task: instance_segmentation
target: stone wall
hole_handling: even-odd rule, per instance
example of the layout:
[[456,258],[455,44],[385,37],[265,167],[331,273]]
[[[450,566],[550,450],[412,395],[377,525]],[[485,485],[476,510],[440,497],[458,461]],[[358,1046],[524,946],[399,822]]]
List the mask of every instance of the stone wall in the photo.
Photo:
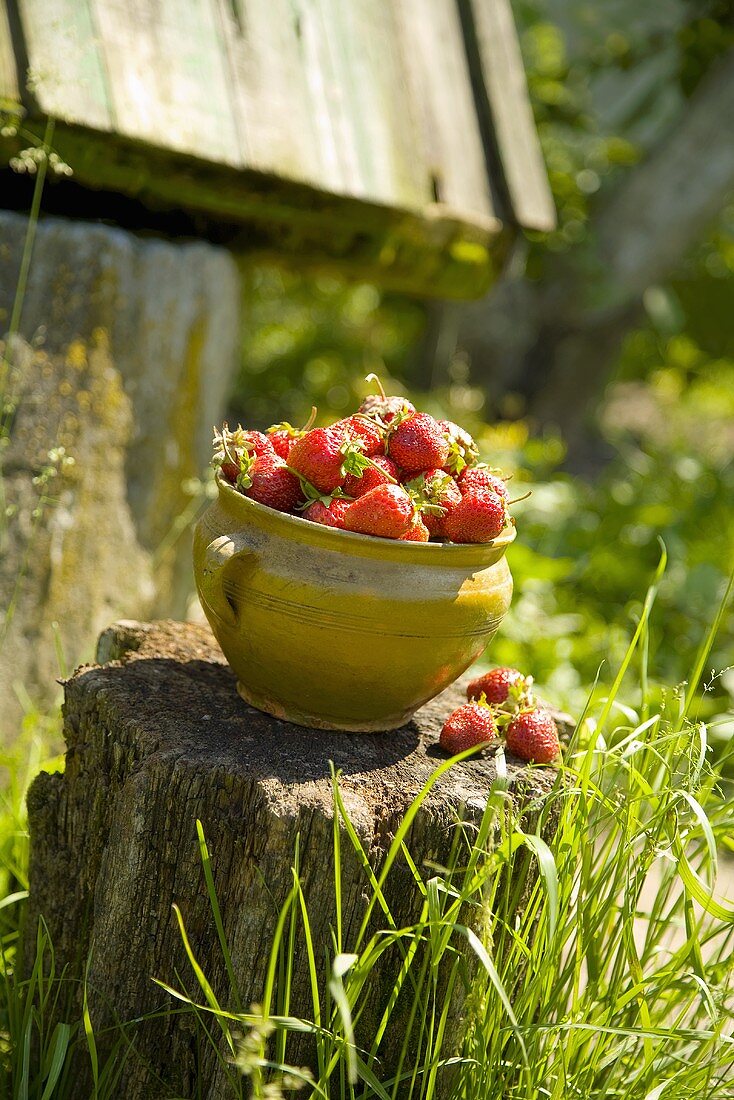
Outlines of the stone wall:
[[[222,417],[238,351],[240,287],[236,264],[226,251],[201,242],[177,244],[104,226],[47,218],[38,225],[18,335],[3,345],[10,368],[4,389],[8,433],[0,440],[4,498],[0,507],[0,731],[9,738],[20,714],[19,693],[43,704],[53,696],[63,669],[91,656],[97,632],[115,618],[154,614],[184,615],[190,587],[188,518],[197,509],[196,482],[208,464],[212,425]],[[0,211],[0,334],[9,327],[27,227],[24,216]]]

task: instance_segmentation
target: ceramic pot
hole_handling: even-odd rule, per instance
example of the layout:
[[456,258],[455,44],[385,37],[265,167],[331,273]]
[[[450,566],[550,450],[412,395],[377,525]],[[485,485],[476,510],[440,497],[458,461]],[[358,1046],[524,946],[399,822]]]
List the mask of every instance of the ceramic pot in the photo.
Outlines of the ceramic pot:
[[199,521],[194,536],[194,571],[201,604],[225,656],[237,676],[240,695],[258,709],[299,725],[357,732],[395,729],[408,721],[413,713],[457,678],[477,658],[494,635],[511,602],[512,580],[504,552],[516,535],[510,526],[490,544],[476,545],[401,542],[332,529],[265,507],[241,495],[219,476],[218,497]]

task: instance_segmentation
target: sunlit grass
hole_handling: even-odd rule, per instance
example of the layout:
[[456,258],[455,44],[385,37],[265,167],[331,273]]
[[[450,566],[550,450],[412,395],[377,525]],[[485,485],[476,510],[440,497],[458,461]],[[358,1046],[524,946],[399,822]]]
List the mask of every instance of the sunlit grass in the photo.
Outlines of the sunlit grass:
[[[645,698],[643,659],[658,574],[621,667],[582,717],[549,797],[522,818],[510,798],[502,756],[480,820],[456,825],[448,867],[416,867],[410,852],[410,829],[431,786],[455,762],[445,761],[407,812],[380,866],[372,866],[334,780],[333,874],[322,884],[336,905],[329,971],[314,946],[300,843],[293,854],[292,885],[275,925],[264,988],[257,1006],[243,1005],[217,899],[216,856],[199,825],[199,846],[211,908],[211,937],[222,953],[231,990],[216,995],[189,944],[183,917],[176,911],[193,985],[167,989],[177,1010],[193,1013],[203,1036],[214,1044],[232,1096],[271,1097],[294,1090],[313,1098],[504,1100],[635,1097],[641,1100],[731,1100],[734,1059],[734,903],[717,889],[718,861],[731,843],[730,793],[719,776],[728,754],[711,763],[707,727],[693,719],[694,684],[705,665],[713,631],[692,657],[688,689],[670,690],[662,710]],[[27,857],[21,802],[27,778],[42,762],[41,746],[28,766],[10,768],[0,842],[9,896],[0,911],[3,941],[2,1042],[3,1096],[38,1098],[74,1096],[70,1054],[75,1050],[94,1066],[98,1096],[115,1096],[115,1080],[127,1042],[100,1068],[90,1015],[52,1023],[61,981],[44,927],[39,928],[36,967],[22,982],[14,973],[17,932],[25,898]],[[367,905],[360,929],[346,936],[340,885],[345,844],[363,869]],[[418,900],[414,924],[401,928],[389,906],[391,875],[407,868]],[[293,961],[307,959],[311,1004],[304,1019],[292,1015]],[[641,668],[640,708],[634,711],[617,696],[626,669]],[[308,1036],[308,1068],[292,1055],[294,1035]],[[390,1029],[399,1017],[398,1042]]]

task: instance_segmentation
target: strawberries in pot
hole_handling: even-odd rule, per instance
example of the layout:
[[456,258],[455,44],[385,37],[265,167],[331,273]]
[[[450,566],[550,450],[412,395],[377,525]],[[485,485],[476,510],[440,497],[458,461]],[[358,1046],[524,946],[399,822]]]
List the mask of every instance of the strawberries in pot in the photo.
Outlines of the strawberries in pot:
[[282,458],[287,461],[293,446],[305,433],[286,422],[282,422],[274,425],[268,428],[268,439],[270,440],[273,450]]
[[411,494],[421,514],[422,519],[431,536],[444,537],[444,521],[446,516],[461,500],[461,492],[452,477],[440,468],[427,471],[406,483],[406,488]]
[[478,458],[478,448],[472,436],[457,424],[447,420],[439,420],[439,425],[446,436],[449,446],[449,457],[444,466],[445,470],[454,476],[461,474],[466,468],[474,465]]
[[413,503],[409,495],[400,485],[384,484],[378,486],[352,502],[345,514],[344,525],[347,530],[365,534],[397,539],[407,532],[412,523],[415,512]]
[[397,483],[400,471],[394,461],[385,455],[376,455],[359,475],[349,474],[345,478],[343,488],[345,493],[349,496],[356,498],[363,495],[380,484]]
[[322,525],[340,529],[344,529],[344,517],[352,501],[334,497],[328,505],[319,500],[314,501],[307,506],[302,513],[303,518]]
[[212,461],[214,466],[220,468],[223,475],[231,484],[236,484],[244,468],[248,467],[250,456],[255,455],[274,454],[272,445],[267,436],[258,431],[248,431],[239,426],[231,432],[225,422],[220,432],[214,428],[214,456]]
[[[403,397],[388,396],[375,376],[370,376],[380,390],[379,395],[365,398],[359,410],[327,427],[312,428],[318,411],[313,407],[309,420],[299,429],[286,422],[272,425],[266,433],[242,428],[215,430],[213,465],[235,490],[277,509],[300,512],[309,521],[374,535],[418,542],[443,540],[458,543],[491,542],[510,521],[507,506],[514,504],[499,473],[477,463],[476,443],[458,424],[416,410],[412,403]],[[256,465],[256,460],[267,458],[271,463]],[[300,492],[295,491],[293,477],[300,483]],[[364,506],[354,507],[364,498],[369,498]]]
[[476,466],[464,470],[457,478],[457,483],[462,493],[474,490],[488,490],[497,494],[505,499],[509,499],[509,492],[506,483],[500,476],[483,466]]
[[365,416],[352,415],[337,422],[333,427],[339,430],[345,430],[349,437],[361,443],[361,451],[369,458],[384,452],[385,431],[375,421]]
[[384,425],[388,425],[397,418],[404,418],[416,412],[415,406],[406,398],[398,396],[386,396],[384,392],[380,395],[370,395],[363,400],[359,407],[359,412],[377,420]]
[[497,494],[484,490],[473,490],[464,494],[460,502],[448,512],[444,520],[443,527],[446,536],[452,541],[458,543],[483,543],[491,541],[501,533],[508,521],[505,503]]
[[386,451],[401,468],[407,471],[416,473],[430,469],[441,468],[446,464],[449,454],[449,445],[447,439],[438,422],[427,413],[417,413],[400,422],[388,436]]
[[399,541],[428,542],[430,537],[430,533],[428,528],[419,515],[416,515],[407,531],[403,534],[399,536]]
[[269,455],[255,457],[247,471],[240,475],[239,483],[245,496],[267,506],[282,512],[292,512],[303,502],[304,497],[300,481],[289,469],[282,459],[273,452]]

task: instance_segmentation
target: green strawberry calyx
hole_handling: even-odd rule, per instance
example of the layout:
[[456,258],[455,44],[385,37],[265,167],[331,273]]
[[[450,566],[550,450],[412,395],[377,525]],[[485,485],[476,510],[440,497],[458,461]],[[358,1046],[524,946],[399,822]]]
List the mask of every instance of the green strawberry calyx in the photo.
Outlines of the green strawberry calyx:
[[240,425],[234,430],[229,429],[228,424],[224,422],[221,431],[214,427],[213,446],[214,452],[211,464],[216,470],[226,463],[233,465],[239,470],[235,482],[235,487],[243,490],[248,488],[252,485],[251,470],[256,458],[251,442],[247,439],[245,430]]
[[442,493],[453,480],[449,474],[441,473],[428,478],[423,473],[406,483],[404,487],[412,499],[417,510],[422,513],[428,513],[442,517],[447,511],[446,506],[440,503]]
[[358,439],[352,439],[346,438],[340,449],[343,459],[341,469],[343,476],[351,475],[358,478],[362,477],[366,469],[373,467],[381,472],[387,480],[394,484],[398,483],[396,479],[386,472],[370,458],[362,453],[364,442]]

